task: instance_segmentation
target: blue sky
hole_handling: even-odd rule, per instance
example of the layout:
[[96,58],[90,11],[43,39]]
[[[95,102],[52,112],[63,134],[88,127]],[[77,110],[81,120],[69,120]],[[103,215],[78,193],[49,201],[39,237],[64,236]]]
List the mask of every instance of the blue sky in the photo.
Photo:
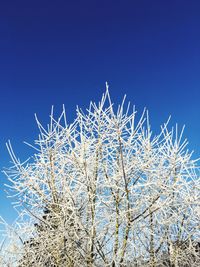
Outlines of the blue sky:
[[[143,107],[147,107],[150,113],[151,123],[154,129],[158,130],[160,124],[167,120],[168,116],[172,114],[172,123],[186,124],[185,134],[190,142],[189,148],[196,151],[195,156],[199,156],[200,146],[200,107],[199,103],[200,93],[200,2],[192,0],[162,0],[116,1],[106,0],[78,1],[74,0],[56,1],[7,1],[0,4],[0,139],[0,168],[9,166],[9,157],[4,143],[10,138],[17,155],[23,160],[34,152],[24,145],[23,141],[31,142],[37,138],[38,131],[34,119],[36,112],[43,123],[47,124],[52,104],[58,113],[65,104],[69,120],[73,120],[76,106],[87,107],[90,100],[99,100],[105,88],[105,80],[110,84],[110,92],[114,102],[118,104],[126,92],[127,97],[137,108],[141,112]],[[3,189],[3,185],[7,179],[1,174],[0,191],[0,214],[10,222],[16,217]]]

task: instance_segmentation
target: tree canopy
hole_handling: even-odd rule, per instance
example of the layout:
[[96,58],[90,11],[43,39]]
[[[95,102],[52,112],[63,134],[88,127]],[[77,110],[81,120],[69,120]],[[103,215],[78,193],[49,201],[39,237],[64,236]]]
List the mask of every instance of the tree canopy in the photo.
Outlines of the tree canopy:
[[126,266],[149,266],[154,267],[163,266],[180,267],[199,266],[199,223],[200,219],[199,204],[199,170],[197,162],[187,148],[187,140],[182,140],[183,128],[180,132],[177,126],[169,129],[169,121],[162,125],[158,134],[152,134],[148,113],[145,109],[143,113],[138,119],[135,108],[125,104],[125,98],[117,108],[111,102],[108,87],[99,104],[91,102],[86,112],[78,108],[76,118],[73,123],[68,124],[64,107],[59,119],[54,118],[53,109],[50,118],[50,123],[47,128],[43,127],[37,118],[36,119],[40,134],[34,145],[35,153],[29,161],[22,163],[18,160],[13,151],[10,142],[7,146],[14,165],[6,173],[9,180],[10,194],[14,192],[19,216],[13,228],[9,227],[7,234],[7,240],[2,248],[1,255],[2,266],[56,266],[82,267],[105,266],[119,267]]

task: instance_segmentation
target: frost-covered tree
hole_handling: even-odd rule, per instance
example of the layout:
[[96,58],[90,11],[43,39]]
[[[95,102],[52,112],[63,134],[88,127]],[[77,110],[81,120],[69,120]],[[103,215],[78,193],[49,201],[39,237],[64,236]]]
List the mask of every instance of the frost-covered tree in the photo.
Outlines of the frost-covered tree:
[[36,118],[40,133],[34,145],[35,155],[28,161],[22,163],[17,159],[9,142],[8,149],[14,165],[5,173],[10,181],[9,188],[14,191],[19,217],[12,229],[8,228],[7,240],[2,249],[2,266],[41,266],[79,267],[108,266],[112,267],[133,266],[169,266],[177,267],[189,263],[185,266],[199,266],[199,251],[197,247],[199,240],[199,199],[199,184],[197,161],[192,159],[192,154],[186,149],[187,141],[182,139],[183,130],[178,134],[178,127],[168,130],[168,122],[162,126],[159,134],[153,135],[149,121],[148,112],[144,111],[141,117],[137,119],[135,108],[131,109],[129,103],[125,109],[125,101],[117,108],[114,107],[107,90],[98,104],[92,103],[85,113],[77,107],[77,116],[73,123],[67,124],[65,108],[59,118],[55,119],[52,111],[50,118],[50,123],[46,130]]

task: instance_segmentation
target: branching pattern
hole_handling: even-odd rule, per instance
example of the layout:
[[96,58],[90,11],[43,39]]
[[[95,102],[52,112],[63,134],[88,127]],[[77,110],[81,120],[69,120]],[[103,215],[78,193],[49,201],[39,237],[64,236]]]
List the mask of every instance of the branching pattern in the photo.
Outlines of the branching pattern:
[[65,108],[57,121],[51,112],[49,127],[45,129],[36,118],[40,133],[39,137],[34,146],[36,153],[29,161],[22,163],[17,159],[9,142],[8,149],[14,164],[6,173],[10,182],[9,186],[11,191],[15,196],[19,217],[13,227],[8,226],[3,222],[6,227],[7,238],[1,249],[1,266],[16,266],[21,267],[30,266],[79,267],[108,266],[112,267],[133,266],[168,266],[179,267],[200,266],[200,247],[199,234],[200,208],[198,167],[196,161],[191,158],[192,154],[186,149],[187,141],[182,141],[183,130],[178,134],[178,127],[168,130],[168,122],[163,125],[158,135],[152,134],[147,110],[137,120],[135,108],[130,112],[130,104],[126,109],[124,100],[116,110],[111,102],[108,87],[99,104],[91,103],[86,113],[78,108],[75,121],[71,124],[67,124]]

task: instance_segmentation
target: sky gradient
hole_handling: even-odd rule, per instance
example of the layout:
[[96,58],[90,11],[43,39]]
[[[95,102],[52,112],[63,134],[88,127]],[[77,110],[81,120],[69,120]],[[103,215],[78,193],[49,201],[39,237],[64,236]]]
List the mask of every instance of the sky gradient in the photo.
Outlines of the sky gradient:
[[[108,81],[112,98],[117,105],[126,93],[129,101],[135,105],[140,114],[144,107],[148,108],[153,129],[159,130],[159,125],[167,120],[168,116],[172,115],[171,125],[178,122],[180,126],[186,125],[185,135],[190,140],[189,148],[196,151],[194,156],[199,157],[200,153],[200,104],[200,1],[186,0],[124,1],[95,1],[68,1],[7,1],[0,4],[0,119],[1,123],[0,134],[0,168],[9,166],[9,158],[5,143],[10,139],[18,157],[24,160],[34,152],[24,145],[23,140],[32,143],[37,137],[38,133],[34,117],[35,112],[43,123],[47,125],[52,104],[58,114],[61,110],[63,104],[65,104],[69,122],[74,119],[76,104],[85,109],[91,100],[98,101],[105,89],[105,82]],[[0,193],[0,213],[9,223],[16,217],[3,189],[3,185],[6,181],[5,176],[1,172]]]

